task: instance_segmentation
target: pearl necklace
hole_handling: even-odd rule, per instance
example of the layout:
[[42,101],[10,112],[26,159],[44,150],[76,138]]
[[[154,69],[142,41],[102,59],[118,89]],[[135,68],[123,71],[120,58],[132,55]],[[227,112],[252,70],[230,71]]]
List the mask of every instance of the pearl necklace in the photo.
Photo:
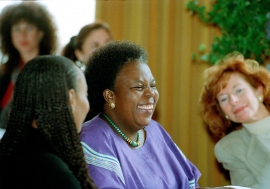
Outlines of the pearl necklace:
[[138,147],[140,143],[139,131],[137,134],[137,140],[136,142],[131,140],[126,136],[125,135],[115,124],[108,116],[103,113],[102,114],[109,122],[114,128],[122,137],[127,143],[133,147]]

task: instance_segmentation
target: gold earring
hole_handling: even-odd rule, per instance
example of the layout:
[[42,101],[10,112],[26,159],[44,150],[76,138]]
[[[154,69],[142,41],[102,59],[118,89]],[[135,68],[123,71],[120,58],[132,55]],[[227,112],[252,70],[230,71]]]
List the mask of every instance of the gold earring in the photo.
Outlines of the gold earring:
[[263,102],[263,100],[264,100],[262,96],[258,96],[258,98],[259,102]]
[[110,104],[109,102],[109,106],[112,110],[113,109],[115,108],[115,105],[112,101]]

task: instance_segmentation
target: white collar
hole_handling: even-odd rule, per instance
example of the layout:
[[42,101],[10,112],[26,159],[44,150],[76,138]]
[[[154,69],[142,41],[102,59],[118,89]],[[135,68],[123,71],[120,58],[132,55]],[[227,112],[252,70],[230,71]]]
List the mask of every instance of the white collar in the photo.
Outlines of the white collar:
[[264,118],[263,119],[253,123],[248,123],[250,124],[245,123],[245,125],[243,122],[243,125],[249,132],[254,134],[257,135],[265,134],[268,131],[270,131],[270,116]]

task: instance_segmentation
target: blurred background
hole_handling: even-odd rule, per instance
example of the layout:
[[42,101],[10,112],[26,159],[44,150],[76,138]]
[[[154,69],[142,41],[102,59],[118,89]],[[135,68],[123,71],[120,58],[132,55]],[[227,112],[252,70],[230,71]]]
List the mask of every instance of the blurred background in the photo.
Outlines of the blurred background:
[[[206,68],[210,66],[208,63],[192,60],[192,53],[199,53],[199,44],[205,44],[205,51],[209,51],[215,36],[220,35],[220,31],[216,28],[207,26],[197,17],[192,15],[186,7],[187,0],[102,0],[98,1],[94,0],[68,0],[64,1],[60,0],[44,0],[42,1],[36,1],[43,4],[48,8],[55,20],[58,28],[59,46],[59,50],[69,41],[70,37],[77,34],[82,26],[97,20],[106,21],[110,26],[115,40],[129,40],[139,44],[146,48],[149,54],[149,65],[156,79],[160,97],[154,118],[164,127],[189,160],[195,164],[201,172],[202,175],[199,181],[200,186],[207,186],[209,187],[229,185],[230,184],[225,172],[221,169],[214,156],[214,143],[211,139],[203,122],[200,112],[199,101],[202,85],[202,73]],[[21,2],[17,0],[1,1],[0,2],[0,12],[5,5]],[[211,0],[200,0],[200,3],[209,8],[212,2]]]

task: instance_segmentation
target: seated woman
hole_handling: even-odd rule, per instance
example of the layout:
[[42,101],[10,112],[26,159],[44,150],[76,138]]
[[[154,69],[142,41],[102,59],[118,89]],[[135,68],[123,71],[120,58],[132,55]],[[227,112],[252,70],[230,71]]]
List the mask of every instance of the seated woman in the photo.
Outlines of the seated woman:
[[70,60],[64,57],[48,55],[37,57],[28,62],[20,73],[15,84],[14,93],[11,111],[7,126],[7,129],[0,143],[0,189],[10,188],[47,189],[56,189],[63,188],[67,189],[96,188],[93,182],[89,177],[78,134],[81,130],[81,125],[89,109],[89,105],[87,97],[87,87],[84,75],[80,69]]
[[156,82],[147,63],[147,53],[143,48],[133,43],[125,41],[114,41],[94,51],[88,62],[85,72],[86,79],[89,86],[88,97],[90,100],[91,109],[97,114],[93,119],[84,123],[82,129],[81,138],[86,160],[88,165],[88,170],[96,184],[100,188],[114,188],[137,189],[149,188],[172,189],[195,189],[198,185],[198,180],[201,174],[198,170],[184,155],[161,125],[155,121],[151,119],[159,98],[159,94],[156,87]]
[[85,69],[85,64],[86,62],[89,58],[94,50],[95,50],[99,47],[104,45],[111,41],[113,38],[112,33],[111,31],[108,23],[99,21],[94,22],[86,25],[81,28],[78,34],[78,35],[71,37],[69,42],[63,49],[61,54],[75,62],[80,68],[83,72]]
[[218,161],[222,163],[225,169],[229,170],[232,185],[246,186],[255,189],[262,189],[269,188],[270,184],[270,74],[266,69],[262,67],[254,60],[246,59],[239,53],[232,53],[225,58],[221,62],[207,69],[205,73],[205,82],[200,100],[203,107],[203,113],[204,119],[215,140],[218,141],[215,147],[215,154]]
[[[6,129],[7,122],[10,111],[14,83],[16,82],[17,76],[27,62],[35,57],[39,55],[47,55],[56,53],[57,47],[57,32],[55,23],[50,13],[46,7],[36,1],[24,1],[20,3],[16,3],[6,6],[0,14],[0,36],[1,46],[0,44],[1,55],[7,59],[1,57],[0,68],[0,128]],[[2,65],[2,60],[5,60]]]

